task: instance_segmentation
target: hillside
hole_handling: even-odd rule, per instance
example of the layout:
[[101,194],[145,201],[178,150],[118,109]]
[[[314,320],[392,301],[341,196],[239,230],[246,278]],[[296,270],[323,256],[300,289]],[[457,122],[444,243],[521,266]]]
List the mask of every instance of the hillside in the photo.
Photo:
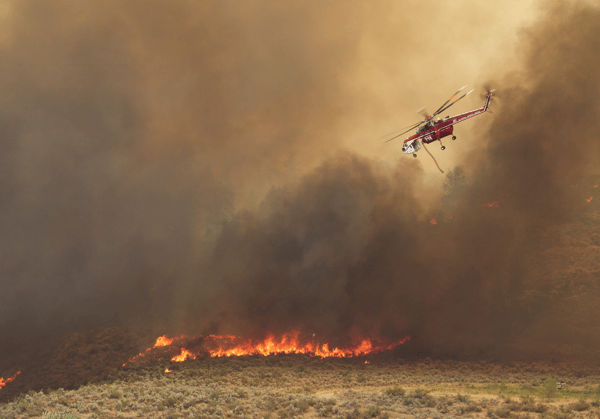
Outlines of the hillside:
[[[388,353],[372,357],[366,365],[364,359],[321,359],[298,355],[259,356],[235,358],[211,358],[179,363],[166,362],[133,366],[116,374],[109,382],[86,385],[76,390],[57,390],[44,393],[31,391],[12,402],[0,404],[0,417],[7,419],[26,417],[102,418],[131,417],[158,418],[188,418],[237,417],[256,418],[327,417],[350,418],[385,417],[393,418],[428,417],[542,417],[573,417],[579,411],[598,416],[600,370],[567,364],[497,363],[423,359],[405,361]],[[559,393],[551,386],[550,399],[545,381],[549,378],[553,387],[557,378],[567,383]]]

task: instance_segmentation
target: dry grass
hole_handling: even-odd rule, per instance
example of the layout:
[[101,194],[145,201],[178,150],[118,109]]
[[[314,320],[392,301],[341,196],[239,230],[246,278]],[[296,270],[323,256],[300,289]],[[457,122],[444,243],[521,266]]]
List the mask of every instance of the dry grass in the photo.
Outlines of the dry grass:
[[[321,359],[298,355],[279,355],[270,357],[212,358],[177,363],[165,362],[127,366],[118,372],[113,382],[86,385],[74,390],[57,390],[46,393],[30,391],[9,403],[0,404],[0,418],[42,417],[49,418],[105,418],[128,417],[151,418],[214,418],[223,417],[272,418],[315,417],[349,418],[385,417],[393,418],[500,417],[598,417],[600,373],[567,365],[551,365],[513,364],[509,366],[487,363],[417,360],[409,362],[381,357],[366,365],[362,359]],[[559,376],[568,384],[548,402],[543,393],[542,384],[546,378]],[[165,373],[167,367],[174,372]]]

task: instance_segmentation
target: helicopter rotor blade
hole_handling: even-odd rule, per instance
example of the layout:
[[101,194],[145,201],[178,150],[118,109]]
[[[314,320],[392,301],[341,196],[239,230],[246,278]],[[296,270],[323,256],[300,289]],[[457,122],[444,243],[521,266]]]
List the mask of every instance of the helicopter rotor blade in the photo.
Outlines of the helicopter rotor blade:
[[442,109],[447,104],[461,91],[467,86],[465,85],[455,92],[447,101],[434,112],[433,116],[436,116]]
[[398,134],[391,138],[385,141],[386,142],[388,142],[394,139],[399,137],[404,134],[416,128],[424,122],[426,121],[423,121],[414,126],[399,134]]
[[445,108],[441,109],[434,114],[434,116],[446,110],[454,104],[472,92],[473,92],[474,89],[472,89],[472,90],[468,92],[448,105]]
[[[395,134],[402,130],[405,130],[399,134],[398,134],[390,139],[386,140],[385,142],[391,141],[393,139],[397,138],[397,137],[417,128],[428,121],[428,118],[414,124],[393,132],[391,132],[379,138],[378,140],[380,140],[389,136],[390,135]],[[422,110],[417,111],[418,112]],[[431,116],[428,117],[431,118]]]
[[431,118],[432,116],[427,111],[425,107],[422,107],[422,108],[416,111],[416,113],[420,113],[423,116],[424,120],[425,121]]
[[399,137],[405,133],[409,131],[406,131],[393,137],[385,141],[386,143],[393,140],[394,139],[398,138]]
[[426,122],[426,120],[424,120],[419,122],[418,122],[408,127],[402,128],[404,129],[408,130],[404,132],[406,132],[418,127],[419,126]]
[[[406,130],[402,132],[385,141],[388,142],[399,137],[404,134],[416,128],[432,119],[435,116],[439,114],[472,92],[474,89],[468,92],[459,98],[447,105],[454,97],[466,87],[466,85],[459,89],[435,112],[431,115],[426,111],[425,106],[417,111],[416,112],[421,114],[425,119],[404,129]],[[399,131],[396,131],[379,138],[384,138],[392,134],[394,134]]]
[[401,135],[411,130],[416,128],[420,125],[424,123],[424,121],[422,121],[417,123],[403,128],[399,130],[394,131],[384,135],[378,138],[378,140],[380,140],[389,136],[397,133],[403,130],[407,130],[397,135]]

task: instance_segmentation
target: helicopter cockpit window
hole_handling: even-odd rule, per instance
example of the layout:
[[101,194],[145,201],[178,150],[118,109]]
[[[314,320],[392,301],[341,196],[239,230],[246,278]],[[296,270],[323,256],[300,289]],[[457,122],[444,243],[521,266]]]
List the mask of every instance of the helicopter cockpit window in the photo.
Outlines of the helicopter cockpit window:
[[409,143],[404,143],[402,147],[403,152],[407,154],[409,154],[414,153],[420,149],[421,145],[418,140],[414,140]]

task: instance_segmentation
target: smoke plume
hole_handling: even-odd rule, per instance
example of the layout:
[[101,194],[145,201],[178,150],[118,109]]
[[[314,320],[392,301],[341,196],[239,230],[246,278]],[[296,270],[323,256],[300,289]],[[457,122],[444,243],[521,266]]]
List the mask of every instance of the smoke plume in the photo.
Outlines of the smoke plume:
[[[233,333],[257,336],[297,329],[342,344],[363,337],[397,339],[409,334],[432,353],[491,356],[552,352],[566,342],[585,349],[600,342],[600,324],[590,319],[584,332],[572,327],[577,318],[552,314],[558,300],[536,275],[553,228],[575,220],[579,213],[574,188],[598,172],[599,131],[600,10],[583,4],[546,7],[540,20],[520,35],[518,70],[494,74],[494,85],[502,94],[487,124],[475,121],[471,139],[476,144],[459,158],[442,191],[432,189],[426,154],[415,160],[399,156],[393,167],[345,148],[338,132],[343,124],[382,107],[378,92],[358,93],[366,81],[352,79],[362,72],[363,31],[387,43],[390,35],[378,38],[378,19],[390,11],[384,7],[367,9],[359,4],[311,2],[256,2],[246,5],[224,1],[186,2],[7,2],[0,15],[7,28],[0,38],[0,159],[0,360],[27,348],[42,348],[50,338],[99,325],[147,326],[154,333]],[[418,41],[394,37],[406,50],[408,60],[428,54]],[[410,23],[419,7],[410,3],[397,18]],[[599,319],[596,305],[589,305],[576,315]],[[479,22],[479,9],[465,17],[467,22]],[[500,200],[498,207],[486,208],[484,204]]]
[[[567,305],[551,293],[557,285],[553,278],[539,278],[539,266],[546,263],[547,238],[556,234],[555,227],[575,220],[581,209],[581,188],[597,171],[600,146],[597,139],[599,100],[596,78],[600,65],[594,54],[600,45],[600,33],[597,27],[598,9],[561,7],[549,9],[545,20],[523,34],[524,71],[496,80],[502,97],[488,130],[478,133],[479,144],[448,177],[440,204],[432,209],[416,198],[423,186],[423,172],[412,162],[400,162],[390,171],[372,161],[353,155],[337,155],[289,189],[274,189],[268,194],[258,214],[243,213],[223,224],[206,271],[209,282],[201,282],[188,307],[187,325],[212,319],[213,330],[257,334],[299,329],[344,342],[366,336],[392,340],[408,333],[436,354],[527,357],[546,356],[567,345],[590,350],[599,340],[597,321],[572,334],[577,319],[563,316]],[[598,319],[596,305],[590,304],[579,315]],[[591,282],[598,269],[586,273]]]

